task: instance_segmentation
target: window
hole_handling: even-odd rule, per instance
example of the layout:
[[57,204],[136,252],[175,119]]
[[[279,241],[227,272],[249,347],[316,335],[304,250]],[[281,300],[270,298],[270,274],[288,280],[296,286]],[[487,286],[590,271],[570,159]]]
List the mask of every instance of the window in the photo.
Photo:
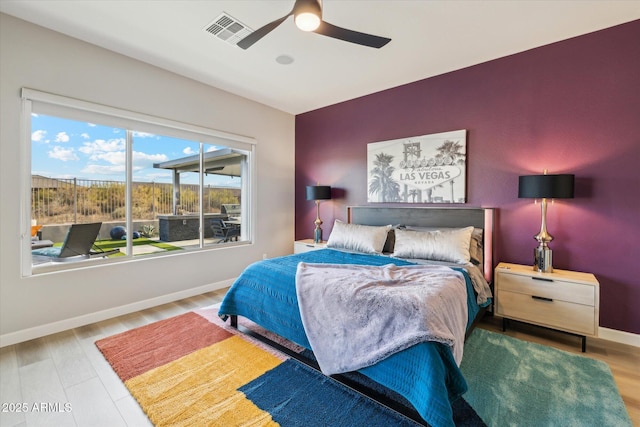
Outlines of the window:
[[23,89],[24,130],[30,139],[24,158],[29,159],[28,189],[25,193],[25,232],[30,225],[31,233],[25,233],[23,271],[25,275],[47,271],[126,259],[229,246],[251,241],[252,174],[255,143],[252,139],[31,90]]

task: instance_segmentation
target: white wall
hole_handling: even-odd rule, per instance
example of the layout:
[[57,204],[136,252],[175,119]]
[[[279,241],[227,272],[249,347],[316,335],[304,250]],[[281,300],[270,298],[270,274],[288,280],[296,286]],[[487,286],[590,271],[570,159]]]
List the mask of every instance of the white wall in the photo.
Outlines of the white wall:
[[[265,252],[269,257],[291,253],[294,234],[294,116],[174,74],[130,58],[25,22],[0,13],[0,345],[6,345],[186,296],[225,286],[249,263],[262,258]],[[21,86],[251,137],[257,138],[257,221],[253,245],[183,254],[171,257],[149,258],[91,268],[45,274],[22,278],[20,270],[20,187],[17,180],[21,175],[19,151],[20,138]]]

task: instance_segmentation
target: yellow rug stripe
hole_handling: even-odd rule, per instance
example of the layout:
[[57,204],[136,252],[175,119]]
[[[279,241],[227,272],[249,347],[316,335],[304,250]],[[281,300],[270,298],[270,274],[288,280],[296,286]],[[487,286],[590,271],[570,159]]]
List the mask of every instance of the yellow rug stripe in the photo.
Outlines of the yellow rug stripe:
[[233,336],[215,344],[192,353],[177,360],[144,373],[127,381],[126,385],[144,409],[155,426],[203,426],[207,425],[230,426],[277,426],[268,413],[258,408],[236,389],[279,365],[282,360],[260,349],[237,336]]

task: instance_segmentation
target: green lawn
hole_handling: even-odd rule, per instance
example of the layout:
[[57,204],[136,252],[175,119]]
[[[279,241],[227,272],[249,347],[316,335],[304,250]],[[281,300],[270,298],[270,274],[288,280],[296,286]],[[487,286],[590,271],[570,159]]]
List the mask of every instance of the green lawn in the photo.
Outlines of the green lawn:
[[[142,237],[132,241],[134,246],[149,245],[165,250],[165,251],[182,250],[182,248],[165,243],[154,240]],[[95,240],[97,241],[93,244],[97,247],[105,251],[112,250],[112,249],[121,248],[126,246],[126,240]],[[110,255],[110,257],[124,256],[124,253],[115,253],[117,254]]]

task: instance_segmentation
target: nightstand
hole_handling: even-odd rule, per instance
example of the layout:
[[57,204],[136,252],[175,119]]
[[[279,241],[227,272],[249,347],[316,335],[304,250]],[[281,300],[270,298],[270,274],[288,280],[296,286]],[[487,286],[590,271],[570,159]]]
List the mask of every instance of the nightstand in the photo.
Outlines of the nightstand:
[[503,331],[506,330],[506,319],[511,319],[541,326],[573,334],[582,338],[582,351],[586,352],[586,337],[596,337],[598,333],[599,319],[599,284],[593,274],[554,269],[553,273],[540,273],[533,270],[532,266],[500,263],[495,270],[496,315],[503,317]]
[[315,250],[324,249],[326,248],[326,241],[318,242],[320,243],[315,243],[313,239],[305,239],[303,240],[299,240],[294,242],[294,254],[296,254]]

